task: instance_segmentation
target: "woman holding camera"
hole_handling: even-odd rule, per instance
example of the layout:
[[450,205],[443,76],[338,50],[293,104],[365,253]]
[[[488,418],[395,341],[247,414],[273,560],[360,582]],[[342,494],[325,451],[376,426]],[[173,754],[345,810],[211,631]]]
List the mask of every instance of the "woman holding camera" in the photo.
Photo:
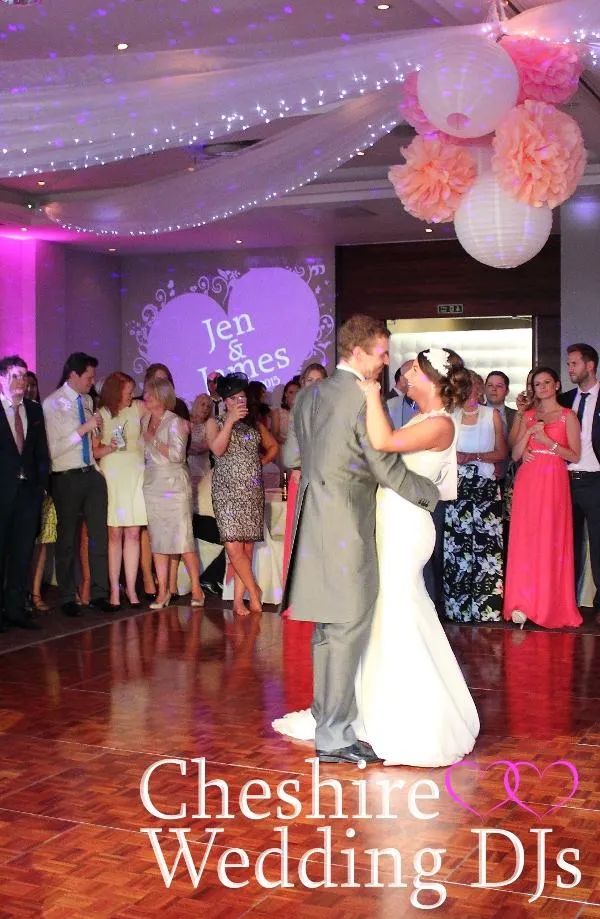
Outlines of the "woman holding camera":
[[[250,612],[262,612],[261,591],[255,579],[252,568],[254,544],[264,540],[264,504],[265,500],[262,467],[273,460],[278,452],[278,444],[261,419],[257,410],[249,414],[246,393],[249,381],[245,374],[236,372],[217,379],[217,393],[225,402],[226,412],[220,417],[206,421],[206,439],[215,459],[212,482],[212,497],[214,513],[221,539],[234,572],[234,613],[246,615]],[[244,604],[245,590],[250,596],[249,610]]]

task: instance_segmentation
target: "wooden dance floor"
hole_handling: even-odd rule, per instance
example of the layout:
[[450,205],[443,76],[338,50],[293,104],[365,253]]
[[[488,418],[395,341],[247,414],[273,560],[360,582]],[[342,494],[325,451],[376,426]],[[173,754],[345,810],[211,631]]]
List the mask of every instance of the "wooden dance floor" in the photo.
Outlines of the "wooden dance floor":
[[[305,919],[396,919],[422,913],[477,919],[590,919],[600,915],[600,635],[451,626],[447,633],[475,698],[483,730],[470,760],[449,770],[325,765],[317,773],[310,746],[274,735],[270,722],[282,713],[308,706],[311,697],[310,626],[283,622],[272,612],[240,621],[215,604],[202,613],[183,606],[118,621],[0,655],[0,919],[153,919],[218,919],[294,917]],[[409,694],[397,700],[398,712],[419,702]]]

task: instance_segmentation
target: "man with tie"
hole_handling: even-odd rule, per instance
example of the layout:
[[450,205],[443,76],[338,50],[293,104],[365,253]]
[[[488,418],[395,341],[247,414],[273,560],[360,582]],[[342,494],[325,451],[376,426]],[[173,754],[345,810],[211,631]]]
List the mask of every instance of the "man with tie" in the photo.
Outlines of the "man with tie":
[[493,370],[487,376],[485,382],[485,394],[486,404],[490,405],[499,412],[503,425],[505,436],[507,438],[517,414],[516,410],[506,405],[505,400],[508,395],[510,384],[509,378],[503,371]]
[[218,371],[211,371],[207,376],[207,383],[208,389],[212,402],[212,417],[219,418],[225,411],[225,405],[217,391],[217,381],[223,375]]
[[104,477],[97,469],[92,456],[91,433],[96,430],[101,431],[102,419],[99,413],[94,413],[92,400],[89,394],[95,382],[96,358],[81,352],[70,354],[64,366],[59,388],[44,400],[43,406],[52,466],[52,492],[57,514],[57,539],[55,551],[56,573],[63,613],[69,616],[81,616],[81,611],[75,600],[76,593],[75,574],[75,550],[79,521],[82,516],[89,530],[89,557],[91,576],[91,606],[103,612],[111,612],[108,602],[107,538],[107,491]]
[[597,372],[599,355],[596,349],[586,343],[577,343],[567,347],[567,368],[570,379],[577,386],[558,397],[561,404],[575,411],[581,426],[581,456],[579,462],[569,464],[573,517],[576,587],[579,581],[584,561],[583,555],[584,525],[587,524],[591,566],[596,591],[594,602],[597,623],[600,624],[600,382],[597,378]]
[[413,360],[406,360],[395,373],[395,385],[386,398],[386,403],[394,430],[402,427],[414,415],[418,412],[416,405],[412,399],[408,395],[408,386],[405,374],[406,374],[413,364]]
[[18,356],[14,355],[0,359],[0,632],[11,626],[28,629],[39,629],[38,625],[25,610],[25,603],[31,559],[40,518],[42,499],[48,482],[49,458],[43,414],[39,404],[24,397],[27,381],[27,364]]

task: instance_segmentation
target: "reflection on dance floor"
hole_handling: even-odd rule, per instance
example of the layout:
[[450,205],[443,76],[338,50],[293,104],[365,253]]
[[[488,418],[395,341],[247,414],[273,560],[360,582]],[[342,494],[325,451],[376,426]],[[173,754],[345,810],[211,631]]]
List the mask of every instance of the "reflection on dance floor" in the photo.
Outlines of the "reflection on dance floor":
[[[410,916],[420,904],[433,906],[444,896],[439,914],[472,917],[600,917],[600,884],[596,841],[600,833],[600,640],[592,634],[538,632],[451,625],[446,630],[481,714],[482,732],[469,763],[455,767],[449,780],[443,770],[371,767],[363,772],[347,765],[321,766],[319,779],[338,779],[347,811],[334,818],[336,788],[322,787],[323,819],[311,818],[312,747],[276,736],[269,725],[279,714],[311,704],[310,624],[284,621],[271,612],[242,619],[216,604],[200,612],[185,606],[139,615],[0,656],[0,731],[1,915],[117,919],[184,919],[188,916],[273,917],[287,910],[291,916],[316,917]],[[141,828],[157,831],[166,863],[172,868],[178,845],[173,829],[188,828],[190,858],[197,868],[208,855],[195,890],[182,856],[170,886],[165,886],[149,834]],[[257,864],[260,854],[285,840],[289,886],[262,884]],[[482,828],[504,830],[487,843],[488,882],[511,878],[520,841],[524,855],[521,873],[506,887],[477,888]],[[204,789],[208,818],[198,819],[200,771],[226,785],[233,819],[219,819],[223,788],[213,784]],[[560,849],[578,849],[580,879],[556,866]],[[499,762],[520,762],[520,783],[513,799],[507,799],[505,769]],[[530,903],[539,884],[539,827],[547,828],[543,891]],[[397,783],[389,795],[393,819],[376,819],[384,782]],[[161,759],[172,761],[151,771],[147,788],[160,819],[140,799],[141,778]],[[265,856],[263,881],[279,877],[283,855]],[[425,778],[438,793],[411,800],[410,787]],[[373,850],[386,848],[398,854],[378,857],[378,886],[373,886]],[[302,876],[302,857],[311,849],[330,846],[330,854],[313,854]],[[299,813],[281,799],[282,782],[298,801]],[[229,868],[218,861],[229,846],[247,854],[229,857]],[[569,761],[578,773],[575,781],[556,761]],[[398,701],[398,709],[419,703],[408,694]],[[331,826],[329,841],[317,828]],[[330,886],[323,886],[330,857]],[[223,830],[210,842],[210,827]],[[175,819],[183,804],[187,819]],[[227,886],[227,878],[244,886]]]

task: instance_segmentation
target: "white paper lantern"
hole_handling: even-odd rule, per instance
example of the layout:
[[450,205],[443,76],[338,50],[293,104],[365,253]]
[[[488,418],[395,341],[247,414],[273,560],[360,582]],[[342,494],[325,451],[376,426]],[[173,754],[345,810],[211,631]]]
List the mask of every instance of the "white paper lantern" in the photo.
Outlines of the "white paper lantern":
[[528,261],[540,252],[548,239],[552,226],[552,210],[547,207],[536,208],[517,202],[501,188],[493,174],[488,172],[479,176],[472,188],[465,194],[456,213],[454,223],[457,238],[464,249],[476,260],[486,265],[499,268],[513,268]]
[[516,67],[506,51],[486,38],[474,36],[463,36],[443,41],[418,74],[417,91],[419,102],[429,121],[439,129],[453,136],[464,138],[474,138],[483,136],[493,131],[499,122],[516,104],[519,91],[519,79]]

